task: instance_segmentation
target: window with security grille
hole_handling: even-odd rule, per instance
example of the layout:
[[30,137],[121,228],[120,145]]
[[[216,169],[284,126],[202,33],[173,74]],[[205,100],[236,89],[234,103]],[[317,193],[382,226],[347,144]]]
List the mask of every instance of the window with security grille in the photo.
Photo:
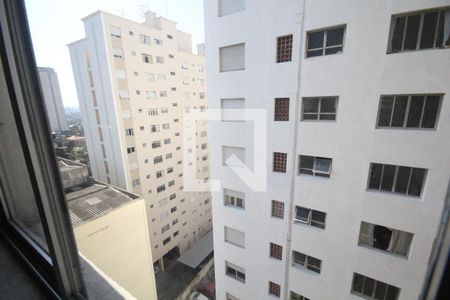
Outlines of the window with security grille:
[[274,119],[276,121],[289,121],[289,98],[276,98],[275,100]]
[[277,38],[277,63],[288,62],[292,60],[292,53],[293,39],[293,35],[291,34],[292,35],[288,35],[282,36]]
[[282,219],[284,218],[284,202],[273,200],[272,199],[271,216],[274,217]]
[[273,172],[286,173],[287,159],[287,153],[274,152],[273,155]]
[[269,281],[269,294],[273,296],[280,297],[281,292],[281,288],[280,285],[275,283],[271,281]]
[[282,253],[283,247],[280,245],[272,243],[270,243],[270,257],[280,260],[282,260]]

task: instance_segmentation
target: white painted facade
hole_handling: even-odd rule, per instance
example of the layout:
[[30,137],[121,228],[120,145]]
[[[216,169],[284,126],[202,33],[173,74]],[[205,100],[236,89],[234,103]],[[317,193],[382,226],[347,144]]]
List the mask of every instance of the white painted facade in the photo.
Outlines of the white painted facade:
[[67,122],[64,110],[58,78],[57,74],[54,69],[47,67],[40,67],[38,68],[41,86],[44,98],[47,115],[50,125],[51,131],[67,131],[68,129]]
[[[222,188],[245,192],[245,209],[225,206],[222,192],[213,193],[214,244],[217,299],[226,299],[227,293],[239,299],[276,299],[268,293],[269,280],[281,286],[280,299],[290,299],[290,291],[311,299],[362,299],[351,293],[353,272],[359,273],[400,288],[399,300],[415,299],[419,297],[442,210],[449,177],[450,151],[450,49],[434,49],[386,54],[392,15],[449,6],[449,0],[375,1],[333,1],[329,0],[301,1],[267,1],[245,0],[245,8],[221,17],[219,0],[204,0],[209,108],[220,108],[223,98],[245,98],[245,108],[267,108],[267,192],[254,192],[228,167],[223,165],[223,146],[245,147],[246,162],[253,162],[252,124],[248,122],[224,122],[210,123],[211,179],[220,179]],[[381,94],[424,94],[429,93],[444,94],[436,129],[376,129],[376,123]],[[372,162],[423,168],[428,170],[421,198],[367,190],[369,166]],[[414,238],[407,258],[398,257],[379,250],[357,246],[361,220],[413,233]],[[343,53],[307,58],[305,52],[307,31],[346,24]],[[336,121],[303,121],[300,117],[302,97],[339,96]],[[331,178],[298,175],[299,154],[332,158]],[[245,70],[220,72],[220,48],[245,42]],[[325,230],[293,222],[296,205],[327,212]],[[292,249],[322,260],[320,274],[292,266]],[[293,34],[292,62],[276,63],[277,37]],[[289,122],[274,122],[274,98],[290,97]],[[225,226],[245,233],[245,248],[225,242],[224,231]],[[272,173],[273,152],[287,153],[287,173]],[[245,269],[245,284],[226,275],[225,267],[226,261]],[[284,220],[271,217],[271,200],[285,202]],[[269,243],[275,243],[283,247],[282,261],[269,257]]]
[[[184,191],[183,180],[183,154],[184,150],[183,135],[183,115],[189,108],[206,109],[206,88],[204,66],[204,56],[193,54],[190,34],[179,31],[174,22],[147,11],[144,23],[139,23],[100,11],[83,18],[86,37],[69,45],[73,69],[93,177],[141,195],[145,198],[152,244],[153,261],[157,261],[170,250],[177,246],[182,253],[212,228],[210,194],[206,192],[194,192]],[[209,176],[209,166],[207,142],[207,124],[198,122],[195,132],[196,149],[193,149],[197,179],[203,180]],[[149,63],[144,63],[144,55],[150,55]],[[154,161],[161,154],[162,162]],[[153,142],[161,145],[153,149]],[[164,230],[169,225],[170,230]]]

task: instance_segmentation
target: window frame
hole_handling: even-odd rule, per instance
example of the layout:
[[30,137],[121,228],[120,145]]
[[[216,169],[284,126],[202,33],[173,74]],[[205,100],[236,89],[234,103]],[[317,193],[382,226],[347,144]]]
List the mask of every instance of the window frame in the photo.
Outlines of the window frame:
[[[326,229],[326,221],[327,213],[325,212],[312,209],[297,205],[296,204],[294,211],[294,215],[293,220],[294,218],[294,223],[298,224],[302,224],[317,228],[324,230]],[[308,218],[306,222],[301,220],[297,218],[297,209],[299,209],[299,208],[303,209],[308,210]],[[317,212],[320,213],[325,214],[325,220],[323,223],[316,220],[313,220],[313,212]],[[323,228],[319,226],[313,225],[313,223],[319,224],[323,224]]]
[[[322,266],[322,260],[308,255],[295,250],[292,250],[292,257],[291,266],[298,268],[302,270],[313,272],[317,274],[321,274]],[[308,268],[309,264],[308,263],[308,258],[312,258],[313,259],[318,260],[320,265],[318,269],[318,272],[313,269]],[[305,256],[304,264],[302,265],[298,263],[295,262],[295,255],[294,251],[295,252],[301,255]]]
[[[313,97],[315,96],[302,97],[301,106],[301,113],[300,120],[303,122],[337,122],[338,113],[339,101],[339,96],[335,95],[336,96],[319,96]],[[304,116],[305,112],[304,111],[304,100],[306,99],[318,99],[318,101],[317,119],[305,119]],[[334,99],[335,101],[336,113],[321,112],[322,100],[323,99]],[[336,117],[333,119],[320,119],[321,114],[322,115],[333,115]],[[315,113],[305,113],[311,115]]]
[[[375,129],[403,130],[416,130],[435,131],[439,129],[439,122],[441,111],[444,95],[443,93],[430,93],[428,94],[384,94],[380,96],[379,101],[376,120],[375,125]],[[437,110],[436,115],[435,123],[433,128],[427,128],[421,127],[425,108],[425,103],[428,96],[439,96],[439,102]],[[408,119],[411,100],[411,98],[416,96],[424,96],[425,100],[422,106],[421,115],[419,123],[420,127],[407,127],[407,123]],[[393,114],[395,106],[395,102],[397,97],[408,97],[405,112],[403,123],[403,126],[392,126]],[[390,126],[380,126],[378,125],[381,114],[381,104],[384,97],[394,97],[393,107],[392,107],[390,119]],[[422,49],[425,50],[430,50],[428,49]]]
[[[343,39],[342,44],[342,50],[343,51],[331,54],[328,55],[342,54],[344,53],[345,43],[346,38],[347,24],[345,23],[343,24],[339,24],[321,28],[318,29],[308,30],[305,32],[306,36],[305,37],[305,46],[304,59],[310,59],[316,57],[320,57],[329,56],[325,54],[326,46],[326,33],[327,31],[332,29],[336,29],[340,27],[344,27]],[[308,49],[309,39],[309,34],[311,33],[322,32],[320,31],[324,31],[323,45],[322,50],[322,55],[313,56],[309,57],[307,55],[308,50],[312,51],[316,50],[320,50],[322,48],[318,48]],[[329,48],[333,48],[338,47],[340,46],[333,46]]]
[[[293,52],[294,41],[294,37],[292,33],[283,35],[276,37],[276,51],[275,64],[292,62],[293,61],[293,57],[294,51]],[[290,38],[290,48],[289,50],[285,49],[280,49],[281,46],[280,43],[283,39],[287,39]],[[285,51],[289,51],[289,59],[287,60],[283,60],[283,57],[286,56]],[[284,51],[279,51],[282,50]]]
[[[333,159],[328,157],[317,156],[313,156],[309,155],[299,154],[298,157],[298,170],[297,175],[301,176],[302,175],[313,176],[315,177],[330,178],[331,176],[333,162]],[[320,171],[316,171],[316,160],[317,158],[322,159],[326,159],[331,161],[330,166],[329,172],[327,173]],[[304,157],[310,157],[314,158],[314,162],[313,167],[312,169],[306,168],[301,168],[301,159],[302,155]],[[313,173],[312,174],[304,173],[299,172],[303,169],[304,170],[309,170]],[[323,174],[321,175],[316,175],[316,173],[319,174]]]
[[[387,283],[364,275],[360,273],[353,272],[352,280],[351,282],[350,293],[354,295],[356,295],[365,299],[373,300],[377,300],[374,296],[376,290],[377,284],[377,283],[381,283],[386,285],[386,290],[384,294],[385,299],[388,291],[388,288],[391,287],[395,288],[397,291],[397,296],[395,300],[398,300],[401,293],[401,288],[395,286]],[[374,281],[374,283],[372,289],[372,296],[369,296],[354,290],[354,286],[355,276],[357,275],[363,277],[363,280],[361,288],[363,292],[364,290],[364,283],[366,279],[367,278]]]

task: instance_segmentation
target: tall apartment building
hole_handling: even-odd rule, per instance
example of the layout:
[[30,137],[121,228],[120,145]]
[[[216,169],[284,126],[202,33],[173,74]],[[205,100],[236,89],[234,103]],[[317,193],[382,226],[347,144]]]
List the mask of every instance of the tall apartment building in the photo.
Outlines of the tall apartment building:
[[64,110],[59,84],[57,73],[52,68],[46,67],[38,67],[39,74],[41,85],[42,90],[44,97],[48,120],[49,120],[51,131],[67,131],[68,129],[67,122]]
[[262,145],[253,145],[252,122],[229,122],[229,113],[219,122],[210,124],[211,180],[221,179],[221,191],[213,194],[214,245],[217,299],[387,299],[417,299],[420,295],[445,201],[449,181],[450,117],[450,8],[448,0],[387,1],[334,1],[328,0],[302,1],[204,0],[206,40],[206,52],[209,108],[266,109],[267,139],[267,191],[253,191],[225,161],[233,154],[244,162],[262,164],[252,160]]
[[[100,11],[83,18],[86,37],[69,45],[70,52],[93,177],[101,181],[107,182],[143,196],[146,201],[152,245],[153,261],[162,262],[161,258],[168,252],[182,253],[212,228],[210,194],[205,192],[185,192],[183,184],[183,164],[195,165],[197,178],[204,179],[209,176],[209,164],[207,150],[207,122],[197,122],[195,136],[183,136],[183,115],[194,108],[204,110],[206,106],[204,56],[192,54],[191,35],[176,29],[176,23],[151,12],[145,13],[145,23],[139,23]],[[196,161],[183,162],[183,150],[196,153]],[[196,140],[196,149],[184,149],[183,138]],[[204,48],[199,46],[200,55]]]

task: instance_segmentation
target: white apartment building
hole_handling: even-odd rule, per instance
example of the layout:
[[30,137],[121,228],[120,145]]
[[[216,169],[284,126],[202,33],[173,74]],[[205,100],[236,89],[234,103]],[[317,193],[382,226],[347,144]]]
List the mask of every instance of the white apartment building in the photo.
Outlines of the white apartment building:
[[38,67],[39,74],[41,86],[44,98],[47,115],[50,125],[51,131],[67,131],[68,129],[67,122],[64,110],[60,88],[57,74],[52,68],[48,67]]
[[[206,88],[204,66],[205,56],[193,54],[190,34],[177,30],[176,23],[151,12],[145,13],[145,23],[139,23],[100,11],[83,18],[86,37],[69,45],[73,69],[93,177],[143,196],[146,201],[152,247],[153,261],[162,263],[161,258],[168,252],[182,253],[212,228],[210,194],[205,192],[185,192],[183,184],[183,150],[196,152],[196,161],[186,163],[195,166],[198,180],[209,177],[209,165],[207,143],[207,122],[197,122],[195,137],[183,137],[183,115],[192,109],[206,109]],[[196,149],[183,149],[183,138],[196,140]],[[204,49],[199,45],[200,55]]]
[[217,299],[365,299],[406,300],[419,298],[440,220],[450,175],[450,83],[450,4],[449,0],[361,1],[307,0],[303,1],[207,0],[204,4],[205,16],[207,73],[209,108],[225,108],[266,109],[267,137],[267,191],[254,191],[223,161],[232,154],[253,165],[262,164],[253,160],[255,151],[262,151],[253,145],[252,122],[230,122],[228,118],[210,124],[211,180],[221,180],[221,191],[212,193],[216,290]]

